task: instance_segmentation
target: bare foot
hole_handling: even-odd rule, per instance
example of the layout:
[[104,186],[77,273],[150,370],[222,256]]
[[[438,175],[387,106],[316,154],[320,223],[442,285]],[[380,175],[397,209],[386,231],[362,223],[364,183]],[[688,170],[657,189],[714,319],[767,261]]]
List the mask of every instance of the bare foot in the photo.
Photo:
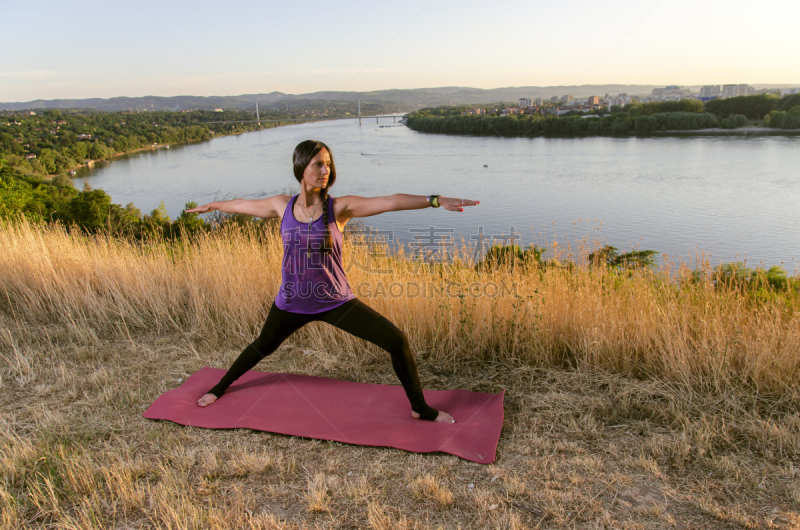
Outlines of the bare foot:
[[[443,411],[439,411],[438,415],[434,421],[436,422],[451,423],[455,423],[455,419],[449,414]],[[412,417],[416,419],[420,418],[419,414],[413,411],[412,412]]]
[[205,407],[213,403],[218,399],[215,395],[209,393],[207,394],[206,394],[197,401],[198,405],[202,407]]

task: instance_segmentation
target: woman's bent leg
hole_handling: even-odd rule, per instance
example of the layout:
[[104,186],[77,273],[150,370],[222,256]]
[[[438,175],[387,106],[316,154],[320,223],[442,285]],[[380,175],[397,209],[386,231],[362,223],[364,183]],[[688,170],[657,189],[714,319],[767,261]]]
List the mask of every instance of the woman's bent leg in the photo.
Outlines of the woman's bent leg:
[[264,358],[275,351],[285,339],[295,331],[313,319],[313,315],[306,315],[284,311],[278,308],[273,302],[264,325],[259,336],[249,345],[243,351],[217,385],[207,392],[218,398],[222,396],[230,385]]
[[404,389],[414,411],[423,419],[434,420],[438,417],[438,411],[427,405],[424,398],[415,361],[407,338],[404,332],[376,311],[357,299],[354,299],[324,314],[321,320],[379,346],[390,353],[394,370]]

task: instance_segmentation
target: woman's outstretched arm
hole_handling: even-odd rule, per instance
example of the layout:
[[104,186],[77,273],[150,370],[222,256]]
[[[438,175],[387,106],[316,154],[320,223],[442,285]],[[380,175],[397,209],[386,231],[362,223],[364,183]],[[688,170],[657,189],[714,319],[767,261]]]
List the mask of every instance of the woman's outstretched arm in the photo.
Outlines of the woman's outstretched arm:
[[225,201],[217,201],[203,205],[187,210],[187,212],[200,214],[210,212],[215,210],[227,213],[252,215],[261,218],[279,218],[291,198],[287,195],[278,195],[268,198],[251,200],[243,199],[237,199]]
[[[397,194],[388,196],[376,197],[344,196],[337,199],[337,206],[341,205],[337,210],[341,213],[336,216],[341,221],[355,217],[367,217],[390,211],[421,209],[431,206],[427,196],[403,194]],[[445,209],[452,211],[463,211],[463,207],[477,205],[479,201],[448,197],[438,195],[438,204]]]

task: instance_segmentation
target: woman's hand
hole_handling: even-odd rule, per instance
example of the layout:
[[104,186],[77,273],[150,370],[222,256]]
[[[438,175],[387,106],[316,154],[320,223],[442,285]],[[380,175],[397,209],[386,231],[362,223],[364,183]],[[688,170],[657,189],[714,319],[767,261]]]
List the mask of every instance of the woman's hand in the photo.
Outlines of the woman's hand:
[[213,202],[208,204],[202,205],[185,211],[188,213],[194,213],[201,214],[216,210],[216,207],[212,206]]
[[476,201],[464,199],[456,198],[444,197],[440,195],[438,198],[438,202],[440,206],[448,210],[453,211],[463,211],[463,207],[467,206],[471,206],[478,205],[481,201]]

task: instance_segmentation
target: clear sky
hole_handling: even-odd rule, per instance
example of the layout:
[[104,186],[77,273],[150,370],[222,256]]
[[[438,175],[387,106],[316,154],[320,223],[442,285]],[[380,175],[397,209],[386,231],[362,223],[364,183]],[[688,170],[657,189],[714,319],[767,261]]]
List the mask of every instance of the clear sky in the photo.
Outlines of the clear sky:
[[233,95],[270,92],[301,93],[325,90],[362,91],[401,88],[464,86],[483,88],[621,83],[625,84],[686,85],[741,83],[800,84],[797,30],[800,25],[800,4],[797,0],[751,1],[643,0],[635,2],[611,0],[526,1],[410,0],[403,2],[372,2],[168,0],[71,1],[0,0],[0,100],[9,102],[42,99],[159,95]]

